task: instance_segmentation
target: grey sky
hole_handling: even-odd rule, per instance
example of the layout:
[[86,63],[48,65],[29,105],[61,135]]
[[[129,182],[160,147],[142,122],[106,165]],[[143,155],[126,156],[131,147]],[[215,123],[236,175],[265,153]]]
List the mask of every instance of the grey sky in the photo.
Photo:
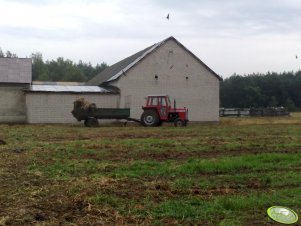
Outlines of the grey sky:
[[[297,0],[194,0],[139,0],[102,0],[59,0],[0,0],[1,13],[0,18],[0,47],[4,50],[10,50],[16,53],[21,57],[29,56],[33,52],[41,52],[45,59],[54,59],[60,56],[76,61],[81,60],[95,64],[103,61],[112,64],[136,52],[172,35],[194,53],[210,67],[223,77],[229,76],[235,72],[240,74],[258,72],[299,70],[301,66],[301,2]],[[164,18],[170,12],[170,20]],[[300,55],[300,58],[296,59],[295,54]]]

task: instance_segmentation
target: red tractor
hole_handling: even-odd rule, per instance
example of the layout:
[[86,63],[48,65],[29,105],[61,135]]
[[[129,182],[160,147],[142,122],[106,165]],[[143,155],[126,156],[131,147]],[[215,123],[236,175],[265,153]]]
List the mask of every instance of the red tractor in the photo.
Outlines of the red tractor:
[[147,126],[159,126],[164,122],[173,122],[175,126],[182,127],[187,125],[188,119],[188,109],[184,107],[185,108],[176,108],[175,100],[174,102],[174,106],[172,109],[171,104],[168,95],[149,95],[147,98],[146,106],[141,107],[144,111],[141,116],[141,121],[142,125]]

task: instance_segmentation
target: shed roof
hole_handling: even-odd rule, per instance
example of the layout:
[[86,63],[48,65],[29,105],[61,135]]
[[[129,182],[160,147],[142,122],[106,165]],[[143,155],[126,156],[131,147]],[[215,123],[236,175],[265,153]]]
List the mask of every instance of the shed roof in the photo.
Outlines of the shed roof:
[[32,62],[31,58],[0,58],[0,83],[22,83],[26,84],[27,83],[31,83],[32,79]]
[[72,85],[31,85],[29,89],[24,91],[31,92],[45,92],[60,93],[64,92],[69,93],[112,93],[110,90],[96,86],[90,86]]
[[82,86],[86,84],[83,82],[73,82],[57,81],[32,81],[32,85],[64,85],[77,86],[75,85]]
[[218,75],[189,50],[173,37],[172,36],[168,38],[151,46],[132,55],[122,60],[107,68],[87,82],[86,84],[89,85],[100,85],[103,83],[114,81],[124,74],[142,60],[149,54],[153,52],[158,48],[165,43],[170,40],[173,40],[179,45],[183,48],[191,55],[209,71],[220,80],[222,80],[222,78]]

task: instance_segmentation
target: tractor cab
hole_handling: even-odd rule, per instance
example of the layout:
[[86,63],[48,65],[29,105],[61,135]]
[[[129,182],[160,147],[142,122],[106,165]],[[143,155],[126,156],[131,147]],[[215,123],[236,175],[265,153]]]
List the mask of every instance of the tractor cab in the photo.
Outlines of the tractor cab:
[[164,95],[160,96],[151,95],[147,97],[147,102],[145,108],[152,109],[156,109],[162,121],[163,120],[167,120],[168,116],[168,112],[170,111],[171,107],[170,100],[168,96],[167,95],[163,96]]
[[149,95],[147,98],[146,105],[141,108],[144,110],[143,114],[141,116],[141,123],[145,126],[158,126],[162,124],[164,122],[174,122],[175,126],[186,126],[188,121],[188,109],[186,108],[176,108],[176,103],[174,100],[174,107],[172,108],[170,100],[168,95]]

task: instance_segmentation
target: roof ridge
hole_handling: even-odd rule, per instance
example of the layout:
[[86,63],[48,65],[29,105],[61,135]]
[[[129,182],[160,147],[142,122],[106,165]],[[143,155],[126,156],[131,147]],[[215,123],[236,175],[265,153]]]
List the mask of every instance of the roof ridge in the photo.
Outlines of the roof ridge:
[[157,44],[154,44],[150,46],[133,54],[130,56],[123,59],[108,67],[102,71],[94,77],[87,82],[86,84],[91,85],[95,85],[95,81],[96,82],[100,83],[97,85],[99,85],[104,82],[105,82],[118,73],[122,72],[123,73],[125,72],[124,69],[127,66],[136,59],[140,56],[146,51],[153,47],[153,46]]
[[163,43],[165,42],[165,40],[160,42],[159,42],[151,46],[152,47],[143,53],[142,54],[142,55],[138,57],[125,67],[122,69],[116,74],[106,81],[108,82],[112,81],[116,79],[127,71],[131,68],[137,63],[141,60],[147,55],[157,48]]
[[96,82],[99,85],[103,83],[104,83],[113,81],[117,79],[122,75],[126,73],[127,71],[133,67],[156,49],[160,47],[163,44],[170,40],[173,40],[179,45],[183,48],[197,60],[208,70],[215,76],[220,80],[222,80],[222,78],[218,75],[210,68],[195,55],[176,39],[172,36],[171,36],[161,41],[156,43],[130,56],[118,62],[107,68],[94,77],[85,84],[90,85],[95,85]]

